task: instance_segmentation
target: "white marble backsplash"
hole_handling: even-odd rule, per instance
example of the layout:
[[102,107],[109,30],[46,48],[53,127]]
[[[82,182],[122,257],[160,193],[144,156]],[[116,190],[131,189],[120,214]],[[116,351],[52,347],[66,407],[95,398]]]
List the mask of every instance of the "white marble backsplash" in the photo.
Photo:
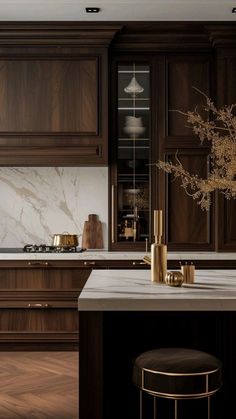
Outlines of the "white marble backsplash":
[[44,243],[51,244],[51,236],[66,231],[72,234],[82,234],[84,222],[89,214],[98,214],[99,218],[103,225],[104,247],[108,247],[108,235],[107,231],[108,217],[108,168],[80,167],[28,167],[15,167],[7,168],[3,166],[0,170],[0,247],[21,247],[27,243]]

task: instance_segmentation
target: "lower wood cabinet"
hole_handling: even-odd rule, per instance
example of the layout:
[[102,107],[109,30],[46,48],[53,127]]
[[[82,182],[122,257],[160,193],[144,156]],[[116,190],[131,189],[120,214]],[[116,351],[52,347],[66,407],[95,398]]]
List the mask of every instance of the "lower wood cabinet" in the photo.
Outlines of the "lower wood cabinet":
[[[90,274],[93,269],[151,269],[141,260],[73,260],[69,261],[57,260],[30,261],[24,260],[0,260],[0,351],[7,350],[77,350],[79,342],[79,327],[78,298]],[[236,269],[236,264],[235,260],[192,260],[197,269]],[[168,261],[168,269],[179,269],[179,260]]]
[[90,265],[83,265],[80,263],[57,261],[0,261],[0,349],[4,350],[9,349],[13,350],[22,349],[73,350],[78,348],[78,342],[79,320],[77,305],[78,297],[91,271]]
[[32,260],[1,260],[0,265],[0,350],[24,350],[28,349],[37,350],[74,350],[78,349],[79,318],[78,309],[78,298],[90,274],[93,269],[126,269],[149,268],[140,260],[111,261],[97,260],[73,260],[69,261],[57,260],[42,260],[38,261]]
[[41,308],[28,308],[31,307],[37,307],[40,305],[29,303],[27,308],[23,309],[19,308],[0,309],[0,336],[1,342],[32,343],[40,344],[45,343],[65,344],[63,343],[77,344],[78,338],[78,315],[75,310],[55,308],[47,303],[40,303]]

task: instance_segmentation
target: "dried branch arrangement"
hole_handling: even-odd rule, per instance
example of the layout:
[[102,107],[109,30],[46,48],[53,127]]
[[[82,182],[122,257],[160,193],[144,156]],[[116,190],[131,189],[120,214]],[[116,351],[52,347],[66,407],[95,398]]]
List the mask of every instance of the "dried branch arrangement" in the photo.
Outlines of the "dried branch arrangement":
[[[186,116],[188,122],[192,128],[194,133],[200,138],[201,145],[205,139],[210,143],[210,154],[211,168],[206,179],[200,177],[196,174],[192,175],[185,169],[176,155],[176,163],[159,161],[156,166],[168,173],[172,173],[175,179],[180,178],[182,186],[187,194],[197,201],[202,210],[209,210],[211,203],[211,193],[215,190],[220,190],[227,199],[236,198],[236,117],[234,113],[235,104],[217,109],[211,99],[199,91],[206,98],[206,103],[203,108],[208,115],[205,121],[197,110],[193,111],[189,111],[186,113],[180,111],[176,111]],[[212,115],[212,120],[209,120],[209,115]]]

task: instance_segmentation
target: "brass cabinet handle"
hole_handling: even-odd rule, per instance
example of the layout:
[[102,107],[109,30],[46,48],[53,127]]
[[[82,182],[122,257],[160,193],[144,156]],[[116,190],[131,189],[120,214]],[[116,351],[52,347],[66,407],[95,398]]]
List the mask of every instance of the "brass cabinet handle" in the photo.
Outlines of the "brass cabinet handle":
[[95,265],[95,262],[93,261],[84,261],[84,265]]
[[33,262],[29,261],[28,264],[28,266],[47,266],[50,264],[47,262],[43,261],[39,261]]
[[111,225],[112,223],[111,230],[111,239],[112,243],[115,243],[115,187],[116,186],[112,185],[112,189],[111,204]]
[[144,265],[147,263],[138,261],[134,261],[133,260],[132,265]]
[[28,306],[28,308],[41,308],[45,309],[43,308],[48,308],[49,306],[49,304],[47,303],[29,303]]

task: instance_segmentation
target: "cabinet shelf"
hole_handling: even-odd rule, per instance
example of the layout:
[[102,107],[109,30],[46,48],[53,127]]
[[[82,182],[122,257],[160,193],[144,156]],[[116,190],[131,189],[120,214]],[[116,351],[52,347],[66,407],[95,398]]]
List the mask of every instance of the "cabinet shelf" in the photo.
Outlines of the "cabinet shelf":
[[[128,138],[118,138],[118,141],[134,141],[134,139],[134,138],[130,137]],[[139,136],[138,141],[150,141],[150,138],[140,138]],[[135,140],[137,140],[137,138],[135,138]]]
[[119,102],[119,100],[122,101],[120,100],[125,101],[133,101],[135,98],[135,101],[148,101],[151,99],[147,98],[137,98],[136,96],[134,97],[130,96],[132,97],[127,98],[129,97],[119,97],[118,100]]
[[118,110],[150,110],[150,107],[118,107]]
[[118,74],[149,74],[150,72],[150,70],[118,70]]
[[[141,173],[137,173],[135,174],[136,178],[139,177],[147,177],[148,179],[149,175],[150,174]],[[118,180],[120,176],[126,176],[133,177],[133,173],[119,173],[118,176]]]
[[[119,209],[120,214],[122,212],[126,212],[127,214],[128,211],[132,211],[132,208],[131,207],[127,209]],[[145,212],[149,212],[149,209],[139,209],[139,214],[141,211],[141,213]]]
[[132,149],[130,150],[136,149],[134,150],[138,149],[140,150],[141,149],[149,149],[149,146],[118,146],[118,149]]

